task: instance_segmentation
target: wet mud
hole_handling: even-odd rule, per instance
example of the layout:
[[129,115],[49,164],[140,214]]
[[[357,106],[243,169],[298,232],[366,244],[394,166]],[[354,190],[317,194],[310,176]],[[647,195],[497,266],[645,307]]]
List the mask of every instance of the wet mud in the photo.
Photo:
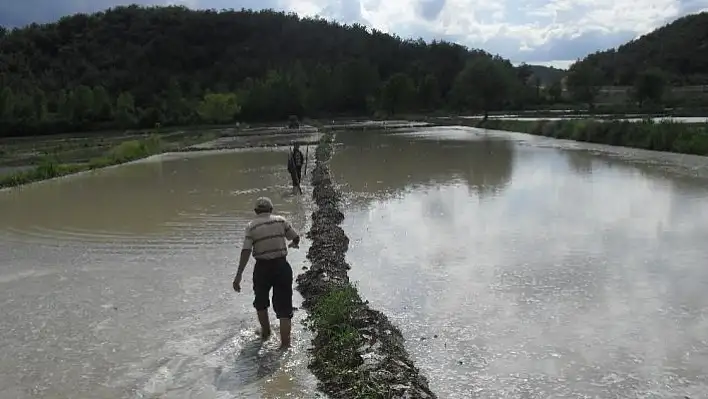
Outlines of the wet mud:
[[340,225],[345,218],[340,209],[340,194],[331,179],[328,163],[331,158],[333,135],[329,133],[322,138],[316,150],[316,165],[311,175],[312,195],[317,207],[312,216],[312,224],[307,236],[312,242],[307,256],[311,263],[311,268],[297,278],[297,287],[304,300],[303,306],[309,312],[308,324],[315,334],[309,368],[319,380],[319,389],[332,398],[437,398],[430,389],[427,380],[413,364],[404,346],[404,339],[399,329],[390,322],[386,315],[369,307],[349,280],[348,273],[350,266],[344,259],[350,242]]

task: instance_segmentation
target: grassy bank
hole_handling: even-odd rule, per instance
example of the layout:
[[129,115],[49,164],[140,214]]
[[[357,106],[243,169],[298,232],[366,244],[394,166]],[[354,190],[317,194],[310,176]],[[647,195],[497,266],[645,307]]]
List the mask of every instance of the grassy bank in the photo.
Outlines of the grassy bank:
[[308,235],[312,243],[307,255],[312,267],[297,278],[297,287],[304,299],[303,307],[309,311],[308,326],[314,333],[312,354],[309,367],[320,382],[318,387],[331,398],[390,398],[394,397],[435,398],[428,386],[427,381],[413,364],[404,347],[404,340],[400,331],[381,312],[371,309],[348,278],[349,266],[344,258],[350,241],[340,226],[345,216],[339,209],[340,193],[334,188],[329,171],[328,162],[332,154],[332,134],[327,133],[315,150],[316,165],[311,175],[313,190],[313,200],[318,205],[312,216],[312,226]]
[[667,121],[655,122],[648,120],[636,122],[622,121],[566,120],[517,121],[513,120],[494,120],[482,121],[457,118],[453,120],[447,120],[443,124],[454,124],[472,126],[490,129],[520,132],[549,137],[594,143],[670,152],[699,155],[708,155],[708,124],[690,124]]
[[139,159],[161,152],[164,147],[159,137],[153,135],[146,139],[125,141],[108,151],[105,155],[91,159],[88,163],[62,163],[56,157],[49,155],[45,156],[36,167],[32,169],[8,175],[0,178],[0,188],[13,187],[37,181],[45,180],[79,172],[115,165]]
[[158,135],[154,133],[138,135],[72,138],[68,138],[61,140],[42,138],[35,140],[7,141],[3,152],[0,156],[0,166],[11,167],[23,167],[21,171],[0,176],[0,188],[15,187],[30,183],[133,161],[164,152],[177,151],[198,143],[211,140],[218,136],[213,132],[178,132],[178,133]]

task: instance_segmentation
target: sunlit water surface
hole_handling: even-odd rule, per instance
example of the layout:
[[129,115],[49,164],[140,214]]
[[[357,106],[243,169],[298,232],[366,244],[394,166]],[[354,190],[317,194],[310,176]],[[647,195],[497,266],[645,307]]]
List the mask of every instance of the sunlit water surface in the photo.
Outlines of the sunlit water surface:
[[708,159],[586,145],[522,135],[463,128],[430,128],[394,134],[368,132],[340,133],[332,167],[347,200],[344,227],[351,240],[348,259],[363,295],[400,325],[412,355],[442,398],[708,398],[708,220],[708,180],[704,179]]
[[[296,311],[295,347],[285,354],[277,351],[277,336],[261,347],[252,302],[250,264],[244,278],[242,295],[231,290],[245,225],[253,215],[253,202],[260,194],[272,197],[278,212],[288,216],[299,231],[306,232],[311,206],[308,196],[291,196],[284,152],[255,150],[175,155],[0,192],[0,399],[50,398],[220,398],[313,398],[316,381],[308,372],[306,351],[310,338],[300,324],[305,315]],[[296,273],[305,265],[306,241],[300,250],[291,250],[290,259]],[[302,301],[296,292],[296,307]]]

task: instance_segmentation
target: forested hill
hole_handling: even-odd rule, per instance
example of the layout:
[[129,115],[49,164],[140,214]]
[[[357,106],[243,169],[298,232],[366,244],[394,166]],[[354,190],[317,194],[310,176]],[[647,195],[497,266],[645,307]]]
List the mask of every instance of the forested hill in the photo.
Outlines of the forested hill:
[[532,79],[538,79],[542,85],[549,86],[560,81],[564,77],[566,76],[567,72],[566,70],[560,69],[554,67],[550,67],[539,65],[527,65],[532,75]]
[[570,68],[575,69],[581,66],[592,66],[601,69],[604,84],[631,85],[635,82],[637,75],[643,71],[651,68],[663,70],[674,84],[708,84],[708,11],[683,17],[652,32],[612,50],[592,54]]
[[[283,119],[292,114],[311,116],[342,114],[368,114],[376,107],[382,85],[394,75],[404,72],[405,78],[394,81],[404,90],[411,86],[416,88],[416,109],[434,109],[447,96],[457,75],[471,58],[491,58],[488,53],[449,43],[406,40],[358,25],[349,26],[318,19],[302,19],[295,15],[268,11],[196,11],[181,7],[130,7],[119,7],[91,15],[79,14],[61,19],[56,23],[0,31],[0,97],[0,122],[24,129],[35,123],[52,125],[61,130],[84,128],[88,125],[119,120],[124,125],[187,124],[200,112],[198,102],[208,93],[232,93],[212,102],[215,107],[229,107],[238,102],[241,120]],[[494,56],[495,62],[513,68],[507,61]]]

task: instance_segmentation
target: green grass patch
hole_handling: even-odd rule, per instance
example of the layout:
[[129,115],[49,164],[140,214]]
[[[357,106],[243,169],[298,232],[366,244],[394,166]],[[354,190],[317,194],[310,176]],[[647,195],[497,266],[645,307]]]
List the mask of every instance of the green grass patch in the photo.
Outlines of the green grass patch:
[[0,177],[0,188],[13,187],[41,180],[45,180],[79,172],[87,169],[85,165],[77,164],[60,164],[53,159],[48,157],[43,160],[33,169]]
[[352,374],[361,363],[361,358],[356,351],[364,340],[355,325],[357,311],[362,308],[363,303],[355,287],[350,285],[335,289],[320,297],[314,306],[307,320],[310,328],[316,333],[314,349],[315,354],[312,365],[323,373],[324,380],[356,380]]
[[521,132],[555,138],[651,150],[708,156],[708,124],[691,124],[676,122],[670,120],[655,122],[649,119],[635,122],[618,120],[612,121],[600,121],[583,119],[526,121],[510,120],[491,120],[485,121],[470,121],[474,126],[490,129]]
[[61,163],[55,155],[49,155],[42,157],[37,166],[33,169],[13,174],[0,178],[0,188],[13,187],[33,182],[50,179],[91,169],[96,169],[108,166],[115,165],[139,159],[162,152],[162,145],[158,136],[152,135],[145,139],[124,141],[108,150],[104,156],[91,159],[88,163],[81,164],[71,163]]
[[362,399],[382,399],[391,397],[391,391],[388,385],[376,382],[365,370],[361,369],[363,360],[358,350],[366,342],[359,329],[362,322],[362,314],[366,306],[359,295],[355,286],[348,284],[342,287],[338,287],[320,297],[314,306],[307,320],[309,326],[316,334],[313,343],[313,356],[310,366],[321,381],[327,381],[325,391],[348,397]]
[[88,170],[92,170],[133,161],[164,152],[173,151],[199,143],[216,139],[222,134],[213,129],[205,132],[181,132],[170,135],[168,140],[163,140],[158,134],[124,136],[92,137],[77,139],[54,140],[35,142],[15,142],[10,150],[3,148],[3,158],[13,152],[17,153],[30,151],[31,155],[27,155],[13,159],[3,160],[13,166],[36,165],[33,169],[8,175],[0,178],[0,188],[13,187],[29,183],[53,178]]

